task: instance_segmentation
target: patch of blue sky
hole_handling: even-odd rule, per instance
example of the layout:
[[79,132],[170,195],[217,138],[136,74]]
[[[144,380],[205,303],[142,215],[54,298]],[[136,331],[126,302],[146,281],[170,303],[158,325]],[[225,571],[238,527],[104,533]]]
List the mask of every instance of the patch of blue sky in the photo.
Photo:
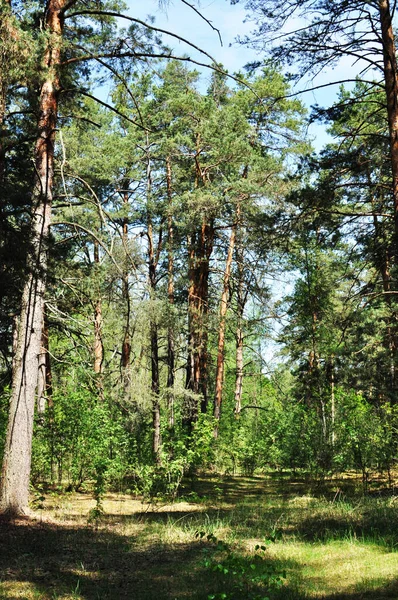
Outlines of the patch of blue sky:
[[[237,35],[243,37],[253,29],[253,23],[246,18],[246,12],[243,3],[232,5],[226,0],[218,0],[204,1],[198,4],[195,0],[190,0],[205,18],[202,18],[191,8],[179,0],[164,2],[157,0],[149,0],[142,2],[135,0],[128,0],[130,16],[149,22],[149,16],[155,18],[155,26],[183,37],[208,53],[231,73],[242,70],[245,64],[263,59],[263,55],[258,51],[236,42]],[[353,68],[351,59],[345,57],[334,68],[321,71],[314,79],[302,79],[296,85],[293,91],[304,92],[299,96],[309,110],[312,105],[329,106],[337,99],[339,84],[312,90],[313,87],[323,86],[332,82],[353,79],[360,70],[360,64]],[[176,54],[188,56],[200,62],[210,62],[207,57],[172,36],[165,36],[165,41]],[[316,150],[320,150],[325,144],[331,141],[324,125],[315,123],[309,127],[309,135]],[[202,67],[202,87],[206,89],[211,75],[211,71]],[[218,32],[212,29],[211,25],[219,31],[222,41],[221,45]]]

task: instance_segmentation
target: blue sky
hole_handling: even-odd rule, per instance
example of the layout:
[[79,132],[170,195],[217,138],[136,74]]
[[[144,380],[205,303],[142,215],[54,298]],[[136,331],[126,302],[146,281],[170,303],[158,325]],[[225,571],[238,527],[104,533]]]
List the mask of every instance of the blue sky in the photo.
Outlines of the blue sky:
[[[249,48],[235,43],[236,36],[249,33],[253,26],[246,18],[246,11],[243,3],[231,5],[228,0],[202,0],[199,5],[200,12],[220,31],[223,43],[221,47],[218,34],[190,8],[178,0],[174,0],[162,3],[167,7],[162,9],[158,0],[147,0],[143,2],[135,0],[129,0],[130,15],[147,22],[147,15],[155,16],[155,25],[160,28],[168,30],[186,38],[212,55],[217,62],[221,62],[231,73],[240,69],[247,63],[253,60],[261,59],[261,55]],[[336,97],[338,86],[333,86],[317,91],[304,93],[300,96],[305,105],[309,107],[317,103],[323,106],[330,105]],[[343,60],[335,69],[322,73],[316,78],[315,85],[321,85],[333,80],[340,80],[355,75],[348,59]],[[167,37],[167,42],[178,54],[187,54],[194,59],[206,63],[208,59],[186,45],[171,37]],[[319,149],[329,140],[323,125],[312,125],[309,133],[316,149]],[[310,87],[315,84],[310,82],[300,82],[296,91]],[[210,73],[204,70],[203,81],[205,90]],[[197,5],[194,0],[190,0],[191,3]]]

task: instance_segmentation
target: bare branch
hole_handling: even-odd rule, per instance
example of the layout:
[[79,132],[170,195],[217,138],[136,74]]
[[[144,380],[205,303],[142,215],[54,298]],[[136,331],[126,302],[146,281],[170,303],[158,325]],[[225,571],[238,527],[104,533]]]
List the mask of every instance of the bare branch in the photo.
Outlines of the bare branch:
[[189,7],[205,21],[213,30],[217,32],[220,42],[221,46],[223,46],[222,36],[221,38],[220,30],[214,26],[213,26],[212,22],[205,17],[196,7],[185,0],[181,0],[181,2]]

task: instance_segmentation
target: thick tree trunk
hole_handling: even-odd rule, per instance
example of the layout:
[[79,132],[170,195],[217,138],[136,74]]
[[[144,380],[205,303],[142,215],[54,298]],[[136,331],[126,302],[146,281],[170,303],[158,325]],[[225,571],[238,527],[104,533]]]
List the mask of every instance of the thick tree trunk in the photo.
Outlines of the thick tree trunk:
[[[166,169],[168,205],[168,220],[167,224],[168,228],[168,298],[171,313],[173,308],[175,299],[174,298],[174,235],[173,224],[172,201],[172,182],[171,161],[169,156],[166,160]],[[169,429],[173,430],[175,424],[174,409],[174,391],[173,391],[175,380],[175,349],[174,326],[173,322],[170,322],[168,328],[167,364],[168,368],[167,381],[167,396],[168,418]]]
[[[190,237],[189,247],[189,278],[188,301],[188,325],[189,329],[187,375],[186,387],[196,394],[201,394],[200,409],[202,413],[207,413],[208,399],[208,327],[207,322],[208,308],[209,266],[214,243],[214,221],[205,213],[202,219],[202,224],[200,230]],[[195,172],[195,188],[206,187],[208,174],[200,165],[201,147],[200,133],[196,137]],[[198,412],[198,405],[188,397],[186,421],[190,429],[197,418]]]
[[384,75],[387,105],[387,110],[389,130],[392,177],[392,188],[394,207],[394,221],[395,227],[394,244],[395,268],[398,268],[398,72],[391,10],[389,0],[379,0],[379,10],[382,36]]
[[[186,387],[195,394],[200,394],[202,398],[200,408],[202,413],[207,413],[208,397],[208,352],[207,348],[208,344],[207,318],[208,312],[209,265],[214,243],[214,228],[213,221],[208,222],[205,218],[202,223],[201,230],[190,238],[189,247],[189,278],[188,301],[188,316],[189,338],[187,373],[187,382]],[[188,425],[192,424],[197,418],[198,408],[195,403],[189,400],[190,407],[187,416]]]
[[223,280],[223,286],[219,312],[219,322],[218,343],[215,387],[214,416],[216,420],[216,425],[214,431],[214,437],[218,438],[218,430],[221,413],[222,399],[224,379],[224,359],[225,341],[226,315],[228,306],[229,288],[233,256],[235,244],[236,228],[236,224],[232,228],[230,238]]
[[16,514],[28,513],[29,487],[35,396],[38,378],[39,357],[41,345],[48,244],[51,213],[54,164],[54,147],[57,116],[59,82],[58,68],[60,63],[63,23],[62,10],[68,0],[50,0],[47,4],[46,26],[49,34],[43,63],[46,70],[46,76],[41,88],[40,101],[40,115],[38,125],[38,137],[35,149],[35,177],[32,195],[32,219],[30,247],[27,262],[28,275],[24,286],[15,360],[15,366],[3,463],[0,493],[0,511]]

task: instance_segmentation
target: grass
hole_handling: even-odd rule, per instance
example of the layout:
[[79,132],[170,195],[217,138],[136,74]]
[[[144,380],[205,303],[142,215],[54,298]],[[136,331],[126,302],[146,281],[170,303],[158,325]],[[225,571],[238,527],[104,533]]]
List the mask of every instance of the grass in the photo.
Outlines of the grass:
[[103,502],[105,514],[99,523],[89,524],[87,517],[95,502],[85,494],[48,495],[32,520],[0,521],[0,600],[95,600],[99,599],[160,600],[206,600],[210,594],[225,593],[235,600],[248,600],[250,592],[234,585],[234,576],[213,571],[205,561],[206,555],[225,565],[225,550],[216,551],[214,539],[223,540],[233,551],[233,560],[245,574],[251,571],[256,544],[266,545],[264,564],[277,574],[285,571],[282,588],[275,587],[267,595],[261,584],[252,586],[256,593],[278,600],[388,600],[398,599],[398,497],[380,481],[368,495],[362,496],[357,489],[357,480],[354,475],[316,485],[301,479],[289,479],[275,474],[261,477],[203,477],[187,483],[183,499],[172,504],[161,503],[149,505],[124,494],[108,494]]

